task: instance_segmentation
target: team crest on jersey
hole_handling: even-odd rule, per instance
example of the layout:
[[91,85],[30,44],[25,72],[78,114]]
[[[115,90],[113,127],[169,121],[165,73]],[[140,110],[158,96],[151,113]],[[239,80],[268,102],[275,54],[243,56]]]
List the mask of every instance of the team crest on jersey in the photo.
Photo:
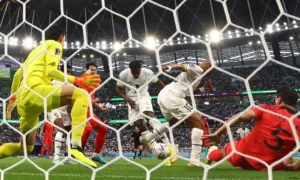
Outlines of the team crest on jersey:
[[59,55],[60,53],[60,49],[56,48],[55,51],[55,55]]

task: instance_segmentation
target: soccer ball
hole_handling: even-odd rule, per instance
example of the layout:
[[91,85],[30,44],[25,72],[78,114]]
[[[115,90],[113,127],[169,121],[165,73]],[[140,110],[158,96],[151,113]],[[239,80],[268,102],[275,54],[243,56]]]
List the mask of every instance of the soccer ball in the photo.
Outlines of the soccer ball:
[[162,143],[157,143],[152,150],[152,152],[158,159],[163,160],[170,156],[169,148],[164,144]]

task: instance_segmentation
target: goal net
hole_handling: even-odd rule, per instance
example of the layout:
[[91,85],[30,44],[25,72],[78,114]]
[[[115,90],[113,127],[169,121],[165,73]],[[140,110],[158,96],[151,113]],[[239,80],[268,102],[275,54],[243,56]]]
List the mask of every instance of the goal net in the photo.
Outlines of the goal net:
[[[107,1],[93,1],[96,8],[93,12],[83,11],[79,18],[72,17],[65,7],[67,4],[62,0],[56,2],[59,6],[59,14],[49,14],[49,23],[43,26],[43,22],[39,22],[40,27],[34,23],[35,19],[34,10],[32,15],[27,13],[29,1],[16,0],[11,2],[17,3],[20,8],[12,18],[15,22],[13,30],[1,29],[4,14],[0,26],[0,41],[1,45],[0,78],[3,79],[1,93],[2,120],[1,127],[2,143],[22,141],[26,145],[25,137],[37,130],[47,121],[47,102],[53,93],[45,97],[33,92],[38,97],[44,101],[44,111],[37,126],[24,134],[20,132],[19,123],[17,111],[13,111],[12,119],[8,119],[6,113],[8,106],[8,101],[24,88],[29,88],[25,83],[15,94],[9,94],[11,82],[14,73],[21,66],[24,70],[23,79],[26,80],[26,64],[21,63],[31,50],[39,45],[43,46],[43,52],[55,56],[45,50],[45,34],[53,26],[58,24],[67,28],[66,42],[63,46],[66,53],[61,60],[60,65],[64,65],[65,85],[72,85],[67,82],[67,64],[71,64],[75,75],[80,76],[85,70],[85,62],[92,62],[96,64],[103,81],[99,87],[93,91],[100,100],[99,106],[109,109],[109,113],[101,113],[101,119],[108,121],[99,121],[99,125],[107,127],[106,141],[101,153],[105,158],[109,159],[108,163],[94,168],[81,164],[91,171],[91,176],[70,174],[68,170],[60,171],[61,165],[49,163],[45,165],[39,160],[31,157],[38,156],[43,139],[37,135],[34,148],[39,147],[29,155],[24,145],[24,156],[17,157],[18,160],[2,160],[6,162],[1,168],[1,179],[8,179],[14,175],[22,174],[29,179],[35,179],[37,175],[41,179],[64,178],[95,179],[100,178],[111,179],[210,179],[210,174],[217,173],[211,177],[223,179],[223,174],[214,171],[220,166],[224,166],[225,161],[235,153],[247,158],[252,159],[266,166],[268,179],[274,179],[272,168],[288,157],[293,156],[298,159],[299,141],[293,120],[298,114],[289,119],[279,115],[290,123],[297,146],[294,150],[281,159],[272,164],[267,164],[261,160],[239,152],[234,147],[234,140],[240,138],[239,126],[233,125],[234,121],[226,123],[231,116],[237,112],[244,112],[262,103],[271,103],[274,99],[275,89],[281,86],[288,86],[300,91],[298,82],[299,68],[296,67],[300,51],[297,31],[299,18],[287,12],[284,1],[278,0],[273,3],[279,12],[266,28],[245,28],[228,5],[228,0],[215,0],[219,10],[223,12],[222,19],[224,25],[220,28],[211,28],[210,33],[202,36],[190,33],[190,29],[199,27],[190,26],[188,30],[183,22],[190,17],[182,15],[181,10],[188,7],[189,0],[175,1],[142,0],[135,4],[137,6],[129,13],[124,13]],[[185,122],[188,116],[180,120],[174,126],[168,127],[167,134],[174,148],[178,146],[179,150],[176,154],[181,164],[174,170],[166,170],[162,168],[171,157],[161,161],[156,159],[151,153],[144,150],[142,157],[147,163],[131,159],[134,155],[133,150],[139,151],[138,147],[134,148],[131,142],[131,135],[135,129],[128,120],[128,107],[124,100],[115,94],[116,83],[120,83],[136,92],[139,100],[141,99],[141,90],[150,84],[153,79],[157,77],[166,84],[175,81],[179,72],[163,72],[161,66],[175,64],[199,64],[206,59],[210,59],[212,63],[212,68],[197,78],[195,82],[189,86],[190,95],[187,99],[193,107],[192,113],[197,113],[203,116],[208,122],[212,133],[225,123],[228,133],[222,136],[221,143],[216,145],[223,148],[226,143],[230,143],[233,147],[233,151],[227,157],[216,163],[209,165],[202,161],[202,168],[197,171],[184,167],[188,163],[191,151],[190,128]],[[118,74],[127,67],[132,60],[143,60],[143,67],[155,71],[155,76],[143,85],[134,87],[118,79]],[[163,123],[167,122],[162,115],[156,101],[160,89],[151,87],[150,93],[155,117]],[[192,87],[197,81],[202,81],[202,86],[207,79],[213,80],[213,90],[207,93],[193,92]],[[96,145],[97,133],[93,132],[89,139],[85,151],[86,156],[92,156]],[[151,24],[147,24],[145,17],[147,13],[146,7],[152,9],[154,13],[150,16],[156,19],[163,28],[152,28]],[[285,38],[284,42],[271,37],[271,33],[278,33],[289,29],[296,36],[280,37]],[[53,124],[55,128],[62,131],[66,134],[65,141],[70,141],[72,132],[77,128],[86,124],[93,116],[68,132]],[[107,33],[108,28],[113,36],[112,42],[100,41],[97,32],[103,31],[102,35]],[[118,170],[119,166],[129,166],[144,173],[136,176],[135,171],[123,172]],[[36,32],[35,38],[25,38],[22,42],[19,38],[27,33],[28,27],[31,32]],[[20,168],[26,162],[37,169],[40,173],[33,173],[27,168]],[[161,34],[159,41],[152,36],[142,37],[142,35],[149,35],[148,28],[154,34]],[[108,19],[112,23],[102,29],[102,22]],[[244,125],[251,130],[256,122],[252,121]],[[69,158],[78,163],[69,153],[61,162],[66,162]],[[1,11],[6,12],[9,6],[7,2],[3,4]],[[177,168],[184,168],[184,175],[176,174]],[[288,19],[289,24],[277,25],[283,19]],[[238,68],[230,68],[238,62],[242,62]],[[73,165],[81,172],[85,171],[81,166]],[[259,61],[259,65],[252,65],[250,60]],[[262,108],[256,107],[260,110],[272,114],[276,114]],[[63,151],[71,151],[69,143]],[[89,98],[89,106],[93,107],[90,93]],[[115,168],[110,174],[105,171],[110,168]],[[146,119],[151,119],[149,116],[139,112]],[[265,2],[261,0],[268,10],[272,11]],[[205,159],[206,154],[202,151],[201,159]],[[93,108],[89,108],[90,113],[94,115]],[[134,3],[126,1],[132,8]],[[171,23],[165,24],[164,17]],[[189,177],[189,170],[194,175]],[[197,11],[193,18],[197,19]],[[253,24],[252,15],[250,10],[251,20]],[[79,41],[72,37],[79,37]],[[34,58],[27,63],[34,62]],[[122,165],[117,163],[123,160]],[[26,47],[24,52],[21,47]],[[239,119],[241,114],[234,119]],[[287,59],[288,63],[281,59]],[[91,26],[96,23],[97,27]],[[69,170],[73,169],[70,164]]]

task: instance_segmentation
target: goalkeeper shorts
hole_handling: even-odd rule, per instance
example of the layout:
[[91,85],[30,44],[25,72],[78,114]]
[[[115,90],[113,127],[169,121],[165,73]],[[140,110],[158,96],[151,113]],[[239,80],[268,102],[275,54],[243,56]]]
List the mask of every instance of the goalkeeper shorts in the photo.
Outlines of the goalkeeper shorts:
[[39,116],[43,111],[44,113],[44,97],[46,101],[46,108],[47,112],[49,112],[53,109],[60,107],[61,92],[62,88],[60,86],[50,85],[37,85],[31,87],[31,90],[24,88],[21,90],[17,96],[17,104],[18,112],[20,116],[20,131],[24,133],[37,126],[38,124]]

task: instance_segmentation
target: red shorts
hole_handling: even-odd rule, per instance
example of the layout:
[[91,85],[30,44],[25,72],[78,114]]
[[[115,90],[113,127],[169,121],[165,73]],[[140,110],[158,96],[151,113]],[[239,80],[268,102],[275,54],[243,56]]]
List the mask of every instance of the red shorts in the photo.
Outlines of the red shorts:
[[89,121],[90,124],[93,128],[98,126],[102,124],[98,123],[101,121],[99,117],[94,114],[93,113],[93,117],[89,116],[91,115],[90,114],[88,110],[87,117],[88,118],[90,118],[91,117],[91,119]]
[[52,146],[53,146],[53,141],[52,136],[44,136],[44,140],[43,145]]
[[[232,166],[236,167],[240,167],[244,169],[251,170],[256,169],[250,164],[249,164],[245,157],[242,156],[238,154],[234,153],[233,155],[228,158],[228,160],[232,165]],[[230,143],[229,143],[225,145],[225,155],[227,155],[231,153],[232,151],[232,147]],[[239,141],[237,140],[235,141],[234,142],[235,147],[238,152],[242,152],[240,150]]]
[[210,142],[206,139],[204,139],[203,142],[203,146],[208,148],[209,146],[210,148]]
[[[254,160],[248,158],[248,159],[238,154],[234,153],[231,157],[228,158],[228,161],[235,167],[240,167],[247,170],[258,170],[267,171],[267,167],[264,165]],[[232,148],[230,144],[231,143],[229,143],[225,145],[225,155],[227,155],[231,153],[232,152]],[[273,167],[273,170],[286,170],[286,167],[281,163]],[[244,154],[240,147],[239,140],[235,140],[234,143],[236,150],[236,151],[240,152]],[[254,166],[249,163],[249,162],[253,161],[257,162]]]

